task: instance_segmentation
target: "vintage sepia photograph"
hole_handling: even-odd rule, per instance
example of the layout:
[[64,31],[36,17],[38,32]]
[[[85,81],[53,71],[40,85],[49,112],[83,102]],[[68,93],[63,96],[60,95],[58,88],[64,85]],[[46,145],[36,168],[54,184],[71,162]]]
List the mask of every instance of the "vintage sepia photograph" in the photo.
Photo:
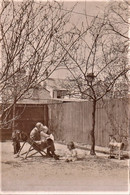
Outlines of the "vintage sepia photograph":
[[0,3],[0,195],[31,194],[79,194],[108,194],[125,195],[130,193],[129,171],[130,155],[130,125],[129,121],[130,89],[130,56],[129,52],[130,34],[130,1],[126,0],[57,0],[1,0]]

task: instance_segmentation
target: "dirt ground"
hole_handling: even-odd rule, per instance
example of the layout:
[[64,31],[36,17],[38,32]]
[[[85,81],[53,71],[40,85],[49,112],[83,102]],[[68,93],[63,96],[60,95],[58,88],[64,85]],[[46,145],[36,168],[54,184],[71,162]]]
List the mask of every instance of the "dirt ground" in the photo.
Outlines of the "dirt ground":
[[[78,194],[81,192],[115,192],[119,192],[123,194],[128,191],[128,170],[129,160],[127,159],[120,160],[116,159],[108,159],[108,155],[99,153],[95,156],[90,156],[88,151],[78,149],[79,160],[75,162],[71,162],[67,163],[63,159],[59,160],[55,160],[51,158],[44,158],[40,156],[32,157],[27,159],[19,158],[14,158],[13,153],[13,148],[11,142],[2,142],[1,145],[1,194],[13,194],[15,193],[20,194],[28,192],[37,194],[39,192],[54,192],[52,193],[63,192],[78,192]],[[62,145],[57,143],[56,146],[56,153],[63,156],[66,151],[66,145]],[[27,145],[23,148],[26,150],[28,146]]]

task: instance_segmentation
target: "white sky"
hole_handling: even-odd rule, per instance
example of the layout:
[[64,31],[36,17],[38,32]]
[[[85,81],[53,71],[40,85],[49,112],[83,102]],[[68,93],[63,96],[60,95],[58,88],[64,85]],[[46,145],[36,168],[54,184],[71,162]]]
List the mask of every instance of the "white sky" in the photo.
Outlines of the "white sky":
[[[84,18],[85,9],[88,16],[88,20],[90,20],[93,18],[91,17],[101,13],[108,2],[108,0],[101,0],[103,1],[96,0],[92,1],[92,0],[83,1],[77,0],[79,1],[73,0],[74,1],[66,0],[62,1],[64,2],[65,9],[69,10],[71,8],[76,4],[76,6],[73,11],[75,13],[73,13],[71,18],[71,22],[77,25],[78,27],[84,19]],[[51,77],[60,78],[65,78],[67,75],[67,71],[64,70],[66,69],[59,70],[55,71],[51,76]],[[18,1],[22,1],[20,0],[15,0]],[[38,1],[40,0],[35,0]],[[1,60],[1,55],[0,57]],[[43,1],[45,0],[41,0]],[[58,0],[60,1],[62,0]],[[1,54],[1,51],[0,53]]]
[[[65,9],[69,10],[71,8],[77,3],[77,4],[74,10],[73,9],[74,14],[73,12],[71,19],[72,23],[74,23],[79,26],[84,19],[84,15],[83,14],[85,13],[85,9],[88,16],[88,20],[91,20],[92,18],[92,16],[96,16],[97,14],[101,14],[103,12],[104,8],[107,4],[108,2],[107,0],[101,1],[96,0],[94,1],[66,1],[68,0],[64,1],[64,3]],[[60,70],[55,71],[52,75],[51,77],[60,78],[64,78],[68,75],[67,70],[66,72],[63,68],[63,70],[60,69]]]

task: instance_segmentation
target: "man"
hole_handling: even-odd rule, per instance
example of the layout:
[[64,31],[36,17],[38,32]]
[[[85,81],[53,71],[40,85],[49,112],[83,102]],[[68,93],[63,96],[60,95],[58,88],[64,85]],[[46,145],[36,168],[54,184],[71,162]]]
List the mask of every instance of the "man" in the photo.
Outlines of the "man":
[[35,141],[39,141],[40,139],[40,130],[42,126],[42,123],[38,122],[38,124],[37,122],[34,128],[33,128],[30,134],[30,138],[34,140]]
[[37,143],[42,151],[43,149],[47,148],[47,156],[54,157],[54,159],[59,160],[59,158],[55,153],[54,139],[53,135],[49,133],[49,131],[48,127],[44,126],[42,123],[38,122],[33,130],[32,130],[30,134],[30,138],[34,140],[36,144]]

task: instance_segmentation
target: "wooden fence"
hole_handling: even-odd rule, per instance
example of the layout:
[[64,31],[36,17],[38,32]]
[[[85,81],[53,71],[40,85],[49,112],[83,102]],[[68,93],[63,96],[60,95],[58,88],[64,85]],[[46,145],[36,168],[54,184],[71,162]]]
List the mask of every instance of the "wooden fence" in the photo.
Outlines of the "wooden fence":
[[[88,101],[84,102],[65,102],[60,104],[56,104],[48,105],[49,109],[49,119],[48,123],[50,128],[54,134],[57,140],[64,141],[69,141],[73,140],[73,141],[86,144],[90,144],[90,131],[92,127],[92,102],[86,102]],[[128,136],[128,130],[129,126],[128,121],[128,99],[116,99],[112,100],[105,100],[103,103],[102,101],[98,102],[96,112],[96,120],[95,133],[96,145],[101,146],[108,146],[109,138],[109,134],[114,134],[117,138],[118,139],[123,135]]]
[[[17,105],[16,110],[19,116],[16,122],[16,128],[26,131],[29,134],[31,130],[35,125],[39,121],[46,125],[50,128],[54,135],[56,140],[65,141],[67,142],[72,140],[79,143],[90,144],[90,131],[92,127],[92,102],[84,101],[75,102],[73,101],[68,102],[64,101],[60,103],[42,104],[38,105],[36,104],[22,105]],[[95,131],[96,145],[101,146],[108,146],[109,138],[109,134],[115,134],[116,136],[121,135],[128,135],[129,124],[128,113],[128,108],[129,104],[128,99],[116,99],[112,100],[107,100],[98,102],[96,112],[96,122]],[[3,130],[2,133],[3,139],[10,139],[11,135],[11,130]]]

